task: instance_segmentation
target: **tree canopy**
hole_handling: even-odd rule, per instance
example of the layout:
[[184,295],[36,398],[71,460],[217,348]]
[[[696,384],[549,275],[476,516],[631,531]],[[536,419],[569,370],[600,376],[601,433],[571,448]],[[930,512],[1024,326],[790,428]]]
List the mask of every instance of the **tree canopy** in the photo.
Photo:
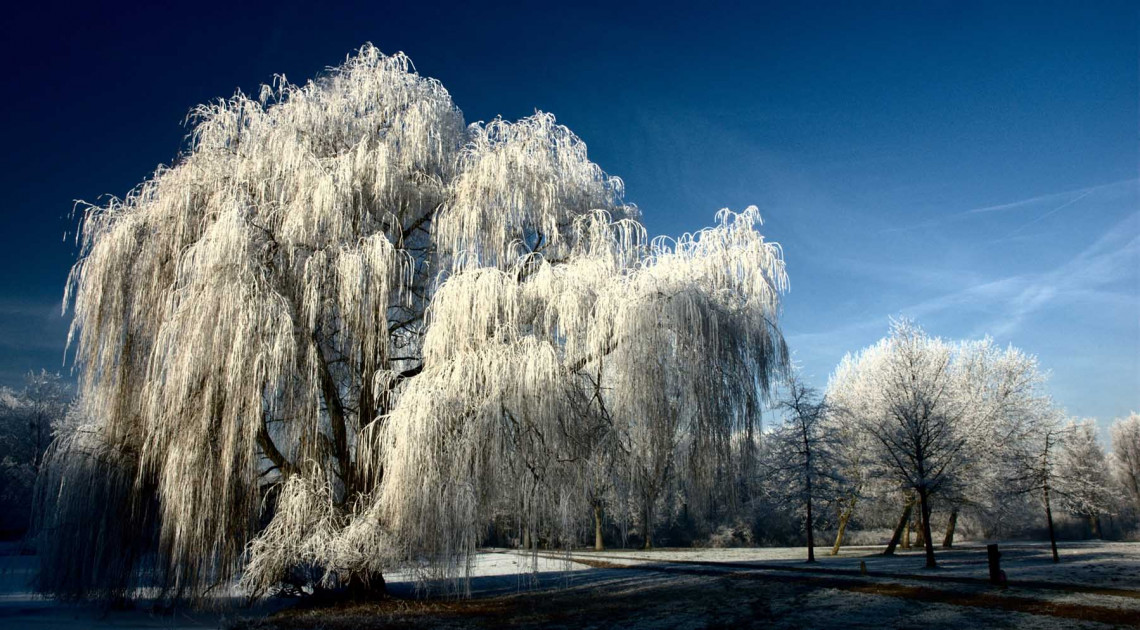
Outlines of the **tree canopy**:
[[[899,488],[918,494],[928,567],[935,564],[930,528],[931,498],[936,495],[956,507],[968,503],[981,507],[989,495],[1006,492],[1011,482],[1025,471],[1016,466],[1030,460],[1017,456],[1021,449],[1036,450],[1035,431],[1052,413],[1052,402],[1041,390],[1043,377],[1038,370],[1036,359],[1011,346],[1003,350],[989,340],[954,342],[932,337],[910,320],[893,322],[889,336],[856,354],[844,357],[829,382],[829,395],[839,417],[857,427],[869,444],[854,442],[846,447],[849,461],[865,461],[874,476],[893,478]],[[870,458],[854,457],[860,452],[870,452]]]
[[123,198],[87,207],[66,300],[75,309],[71,334],[88,425],[52,449],[41,512],[46,544],[42,589],[76,597],[122,592],[144,581],[190,595],[237,575],[256,594],[299,575],[324,585],[373,580],[405,558],[427,558],[446,575],[459,575],[497,509],[569,538],[598,483],[589,462],[610,458],[614,487],[635,488],[646,458],[665,457],[655,476],[691,471],[685,486],[698,495],[711,485],[699,464],[727,456],[735,432],[757,421],[760,400],[787,363],[778,321],[779,298],[788,287],[781,249],[760,235],[757,208],[719,212],[714,226],[673,239],[649,239],[637,208],[625,202],[623,184],[588,159],[585,143],[548,114],[468,125],[442,84],[417,74],[408,57],[365,46],[342,65],[301,86],[279,77],[255,97],[240,94],[196,108],[186,151]]

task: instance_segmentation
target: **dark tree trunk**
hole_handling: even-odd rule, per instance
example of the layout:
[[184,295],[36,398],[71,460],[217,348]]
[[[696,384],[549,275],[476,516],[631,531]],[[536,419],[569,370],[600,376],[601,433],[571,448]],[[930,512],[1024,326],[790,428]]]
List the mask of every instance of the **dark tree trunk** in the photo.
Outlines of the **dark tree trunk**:
[[916,536],[915,545],[921,547],[925,546],[926,536],[925,534],[926,528],[923,527],[921,515],[920,516],[919,522],[915,525],[914,529]]
[[914,502],[912,496],[908,496],[904,505],[904,510],[894,531],[891,539],[882,555],[893,555],[905,529],[909,522],[913,507]]
[[1048,533],[1049,533],[1053,563],[1059,563],[1059,556],[1057,548],[1055,532],[1050,503],[1049,487],[1046,483],[1043,488],[1045,508],[1046,512]]
[[915,528],[912,521],[908,521],[905,527],[904,532],[902,543],[902,548],[908,550],[912,548],[912,540],[911,538],[912,532]]
[[809,497],[807,504],[807,514],[806,523],[808,562],[811,563],[815,562],[814,547],[814,526],[812,511],[812,502]]
[[1089,522],[1090,524],[1092,537],[1096,539],[1102,539],[1099,515],[1094,514],[1089,517]]
[[806,458],[804,464],[806,499],[806,520],[805,524],[807,537],[808,563],[815,563],[814,545],[813,490],[813,475],[812,452],[808,426],[801,414],[800,422],[804,451]]
[[345,504],[351,499],[352,481],[353,474],[351,458],[349,453],[345,410],[340,396],[340,392],[319,343],[314,339],[317,349],[319,373],[321,390],[333,435],[334,454],[338,464],[338,473],[345,487],[345,493],[338,503]]
[[371,573],[365,576],[353,575],[345,588],[345,596],[351,601],[365,601],[379,599],[387,597],[386,583],[381,573]]
[[928,492],[925,488],[919,490],[922,535],[924,539],[925,552],[926,560],[925,567],[929,569],[937,568],[929,522],[930,510]]
[[946,533],[942,544],[943,548],[949,549],[952,548],[958,514],[958,510],[956,507],[952,509],[947,526]]

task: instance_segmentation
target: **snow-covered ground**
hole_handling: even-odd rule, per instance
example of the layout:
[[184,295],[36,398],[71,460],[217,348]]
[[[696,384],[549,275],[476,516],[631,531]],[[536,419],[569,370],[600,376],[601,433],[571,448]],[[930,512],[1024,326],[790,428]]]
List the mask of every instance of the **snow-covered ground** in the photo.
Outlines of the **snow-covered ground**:
[[[1059,547],[1060,564],[1053,564],[1048,543],[1012,542],[999,544],[1002,568],[1011,582],[1042,582],[1085,585],[1106,588],[1131,588],[1140,590],[1140,543],[1097,542],[1064,542]],[[988,564],[985,543],[963,543],[950,550],[936,548],[937,571],[924,569],[924,556],[921,549],[900,550],[893,556],[882,556],[882,546],[843,548],[839,556],[830,556],[830,548],[816,548],[816,569],[858,572],[862,561],[869,572],[928,578],[934,576],[988,579]],[[740,548],[723,549],[610,550],[605,552],[576,551],[574,557],[591,559],[620,561],[624,563],[678,561],[753,563],[790,569],[807,569],[805,548]]]
[[[241,598],[235,592],[221,610],[206,610],[182,609],[155,611],[148,602],[140,602],[134,610],[101,610],[91,606],[66,604],[44,599],[33,592],[30,584],[38,565],[36,556],[18,555],[18,546],[0,544],[0,629],[75,630],[82,628],[124,628],[182,630],[226,627],[236,620],[262,616],[282,607],[286,602],[271,602],[252,609],[241,608]],[[592,570],[586,565],[526,554],[488,552],[477,556],[472,566],[470,584],[474,595],[484,597],[548,588],[563,588],[571,583],[570,576],[588,573]],[[394,595],[416,596],[417,579],[412,571],[404,571],[387,576],[389,589]]]
[[[1140,626],[1140,583],[1119,583],[1135,572],[1140,556],[1140,545],[1091,543],[1068,546],[1061,565],[1053,565],[1047,555],[1039,559],[1037,545],[1005,545],[1008,572],[1047,582],[1045,589],[1014,586],[1002,590],[974,577],[986,575],[984,545],[963,545],[962,549],[938,554],[945,568],[926,572],[919,552],[905,552],[892,559],[875,556],[881,548],[852,548],[836,558],[821,558],[818,572],[804,572],[803,549],[696,549],[577,551],[572,556],[596,566],[589,570],[577,568],[563,572],[565,553],[553,554],[537,593],[524,591],[526,583],[504,577],[535,556],[504,550],[482,555],[474,572],[499,575],[472,578],[473,600],[443,605],[406,606],[398,609],[363,606],[317,612],[295,611],[248,626],[256,630],[345,629],[373,623],[376,627],[565,627],[681,628],[692,627],[837,628],[953,630],[968,628],[1104,628]],[[875,568],[868,577],[857,573],[860,560]],[[1112,593],[1089,592],[1104,578]],[[1061,585],[1074,580],[1082,591],[1071,591]],[[975,564],[981,554],[981,574]],[[931,580],[950,576],[950,581]]]
[[[984,545],[966,544],[938,554],[941,569],[925,571],[920,551],[901,552],[891,559],[877,555],[881,548],[853,547],[832,558],[824,548],[817,551],[818,564],[808,567],[801,548],[574,551],[570,562],[565,553],[530,554],[491,549],[476,558],[471,568],[472,604],[457,603],[444,614],[433,608],[401,608],[399,616],[387,611],[305,613],[253,623],[252,628],[351,627],[372,615],[396,626],[449,625],[493,627],[507,620],[525,625],[676,627],[747,623],[778,627],[912,627],[960,629],[965,627],[1102,628],[1121,624],[1140,625],[1140,543],[1064,543],[1061,548],[1062,563],[1053,565],[1046,544],[1010,543],[1000,545],[1011,588],[999,590],[983,582],[988,575]],[[0,629],[153,628],[222,628],[237,620],[264,618],[274,607],[208,612],[189,610],[155,613],[142,603],[136,610],[108,612],[38,599],[27,585],[37,564],[34,556],[0,555]],[[396,595],[415,596],[417,576],[409,571],[387,575],[390,590]],[[865,563],[870,576],[858,575],[860,562]],[[1087,620],[1086,612],[1108,624]],[[494,614],[482,602],[494,602]]]
[[[572,561],[567,554],[556,554],[554,558],[549,553],[532,554],[503,549],[490,549],[473,558],[467,582],[471,595],[480,597],[501,595],[545,588],[556,588],[588,580],[592,567]],[[422,592],[424,583],[414,571],[400,571],[385,576],[387,588],[391,593],[401,596],[414,596]],[[454,586],[448,583],[444,588]]]
[[[781,578],[803,580],[839,580],[842,590],[858,591],[861,597],[872,591],[886,592],[899,585],[902,598],[915,596],[915,589],[937,590],[949,599],[980,599],[985,606],[1024,608],[1073,607],[1067,614],[1078,614],[1083,606],[1092,614],[1118,610],[1129,625],[1140,626],[1140,543],[1091,542],[1062,544],[1059,549],[1061,563],[1053,564],[1048,544],[1017,542],[1000,544],[1001,566],[1009,581],[1009,588],[999,589],[988,584],[989,571],[985,544],[966,543],[951,550],[937,549],[938,570],[925,570],[922,550],[901,551],[891,557],[881,556],[882,547],[846,547],[838,556],[829,556],[830,549],[816,549],[816,564],[806,564],[806,549],[795,548],[692,549],[579,551],[572,555],[581,560],[651,570],[686,572],[715,570],[738,577],[777,580]],[[1032,614],[1031,627],[1037,627],[1049,620]],[[965,606],[981,615],[980,607]],[[930,607],[931,614],[941,606]]]

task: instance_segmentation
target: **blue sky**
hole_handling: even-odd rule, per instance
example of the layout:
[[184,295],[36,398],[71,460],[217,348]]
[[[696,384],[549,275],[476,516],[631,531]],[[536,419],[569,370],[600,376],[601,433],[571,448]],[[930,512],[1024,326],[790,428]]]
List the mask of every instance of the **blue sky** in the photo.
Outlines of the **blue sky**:
[[716,209],[757,204],[765,215],[765,233],[784,245],[792,283],[783,318],[786,335],[808,379],[822,386],[839,357],[885,335],[889,316],[912,315],[932,333],[955,338],[989,335],[1039,355],[1057,399],[1073,414],[1108,419],[1140,408],[1139,13],[1134,2],[1096,2],[748,3],[605,5],[491,4],[413,6],[379,2],[323,9],[292,2],[225,4],[178,9],[53,6],[49,1],[13,10],[4,28],[0,171],[0,384],[17,384],[27,369],[60,369],[67,324],[58,307],[75,246],[66,239],[73,200],[123,193],[177,153],[187,129],[180,124],[192,105],[270,80],[274,72],[305,80],[368,40],[387,52],[406,51],[422,73],[442,80],[469,121],[550,111],[588,142],[592,159],[627,182],[628,199],[641,207],[651,233],[675,234],[709,224]]

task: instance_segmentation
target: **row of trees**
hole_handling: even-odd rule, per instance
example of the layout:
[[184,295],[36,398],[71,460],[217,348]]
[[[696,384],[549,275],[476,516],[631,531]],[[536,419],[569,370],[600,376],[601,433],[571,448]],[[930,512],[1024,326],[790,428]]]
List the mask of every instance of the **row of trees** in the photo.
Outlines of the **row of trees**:
[[1068,420],[1043,390],[1044,379],[1034,358],[1014,348],[998,348],[990,339],[955,343],[929,336],[911,321],[895,322],[888,337],[858,353],[845,357],[831,378],[824,397],[793,382],[782,406],[789,412],[783,425],[771,435],[775,444],[771,452],[777,471],[793,471],[794,483],[779,485],[792,488],[803,509],[809,546],[819,522],[813,518],[815,501],[838,514],[836,550],[858,505],[893,495],[901,497],[902,510],[886,553],[892,553],[912,522],[912,511],[917,508],[916,529],[925,549],[927,567],[936,567],[931,516],[936,503],[946,512],[945,547],[951,547],[960,515],[964,510],[996,531],[1005,522],[1023,517],[1029,503],[1036,502],[1057,556],[1052,510],[1059,504],[1063,511],[1087,519],[1093,536],[1100,536],[1100,517],[1118,514],[1135,528],[1140,511],[1136,498],[1140,417],[1133,415],[1112,425],[1113,455],[1107,458],[1098,441],[1095,421]]
[[[850,414],[797,380],[790,381],[776,407],[781,417],[766,435],[755,434],[728,455],[737,477],[734,496],[721,495],[730,501],[694,518],[683,491],[667,473],[653,483],[658,500],[647,502],[641,489],[633,491],[634,470],[625,470],[620,484],[613,484],[614,461],[588,461],[591,476],[586,499],[592,511],[593,543],[602,550],[605,539],[629,545],[631,534],[641,544],[651,544],[655,522],[675,543],[750,544],[757,540],[786,543],[797,524],[813,523],[805,531],[809,560],[814,559],[816,529],[834,534],[836,554],[858,507],[865,526],[887,518],[898,485],[887,468],[877,464],[859,422],[851,422]],[[1022,516],[1009,528],[1010,512],[1032,509],[1027,503],[1042,503],[1046,523],[1052,522],[1052,508],[1087,521],[1089,533],[1099,535],[1101,516],[1135,525],[1140,514],[1140,414],[1116,420],[1110,427],[1112,452],[1106,456],[1097,438],[1096,424],[1090,420],[1050,421],[1034,425],[1035,433],[1020,434],[1031,441],[1017,446],[1005,439],[999,448],[985,447],[972,465],[976,470],[994,466],[1016,452],[1015,464],[989,477],[998,481],[999,492],[982,488],[973,499],[933,497],[943,507],[946,531],[942,546],[951,547],[960,511],[983,524],[982,534],[1020,534],[1033,519]],[[69,403],[70,391],[58,374],[30,373],[22,390],[0,389],[0,436],[4,533],[18,536],[27,528],[34,482],[50,440],[77,429],[77,409]],[[494,517],[499,543],[550,544],[545,530],[520,528],[520,520],[507,509]],[[750,514],[760,511],[783,513],[788,522],[748,523]],[[904,515],[896,531],[899,537],[912,526]],[[674,451],[672,458],[682,461],[685,454]],[[996,531],[1001,521],[1007,521],[1004,532]]]

